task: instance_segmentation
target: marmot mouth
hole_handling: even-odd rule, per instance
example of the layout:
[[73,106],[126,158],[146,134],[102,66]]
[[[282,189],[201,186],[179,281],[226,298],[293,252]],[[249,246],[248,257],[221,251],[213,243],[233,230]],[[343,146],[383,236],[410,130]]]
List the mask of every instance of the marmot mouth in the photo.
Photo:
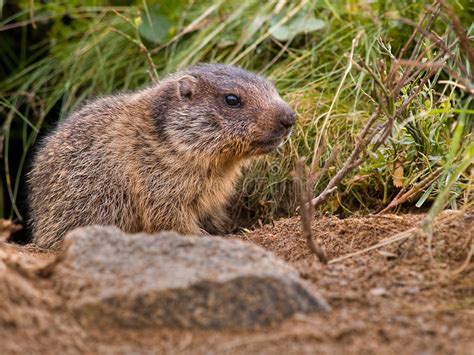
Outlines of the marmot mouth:
[[281,136],[265,138],[266,139],[253,140],[252,145],[255,150],[256,154],[264,154],[268,153],[282,145],[286,136],[285,134],[285,136]]

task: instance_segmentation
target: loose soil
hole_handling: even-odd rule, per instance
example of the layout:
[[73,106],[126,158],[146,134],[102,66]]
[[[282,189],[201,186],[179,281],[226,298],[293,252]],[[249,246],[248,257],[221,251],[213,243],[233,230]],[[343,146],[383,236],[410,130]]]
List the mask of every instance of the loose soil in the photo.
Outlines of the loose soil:
[[[350,353],[365,354],[474,354],[474,262],[465,262],[473,245],[474,214],[445,211],[436,224],[431,238],[421,233],[413,233],[410,238],[327,265],[322,265],[309,250],[301,233],[299,218],[285,219],[233,238],[242,238],[270,250],[295,267],[306,280],[330,303],[332,310],[323,314],[298,315],[280,324],[250,331],[187,331],[172,329],[124,329],[117,326],[105,329],[83,327],[67,310],[59,296],[52,291],[47,269],[41,268],[56,258],[54,253],[41,251],[31,247],[0,243],[0,331],[2,335],[0,353],[125,353],[148,354],[159,353],[254,354],[258,353],[281,354],[321,353],[326,354]],[[422,215],[405,214],[341,219],[334,217],[315,217],[311,227],[326,249],[329,259],[335,259],[376,244],[387,238],[414,227],[423,219]]]

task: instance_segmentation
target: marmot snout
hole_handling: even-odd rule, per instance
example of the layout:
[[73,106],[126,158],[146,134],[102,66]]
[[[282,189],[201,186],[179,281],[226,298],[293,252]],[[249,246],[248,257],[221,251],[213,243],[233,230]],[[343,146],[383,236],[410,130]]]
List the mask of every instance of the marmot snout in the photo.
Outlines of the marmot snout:
[[171,230],[186,234],[198,234],[204,230],[210,233],[222,233],[226,225],[225,205],[232,192],[243,162],[251,157],[270,152],[281,144],[295,123],[295,113],[281,98],[272,84],[264,78],[236,67],[216,64],[202,64],[177,73],[149,88],[137,92],[101,98],[86,105],[70,115],[43,143],[36,156],[29,176],[31,224],[34,242],[43,247],[58,248],[65,234],[75,227],[93,224],[115,225],[127,232]]

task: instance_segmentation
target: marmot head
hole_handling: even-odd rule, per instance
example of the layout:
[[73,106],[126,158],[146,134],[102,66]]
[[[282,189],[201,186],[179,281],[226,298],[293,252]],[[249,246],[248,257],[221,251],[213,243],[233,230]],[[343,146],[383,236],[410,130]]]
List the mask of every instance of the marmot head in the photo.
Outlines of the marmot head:
[[261,77],[237,67],[219,64],[200,64],[175,74],[158,85],[156,98],[152,110],[158,133],[178,150],[184,150],[195,153],[202,152],[211,157],[228,157],[233,155],[242,158],[267,153],[279,146],[289,134],[295,122],[295,112],[281,98],[272,83]]

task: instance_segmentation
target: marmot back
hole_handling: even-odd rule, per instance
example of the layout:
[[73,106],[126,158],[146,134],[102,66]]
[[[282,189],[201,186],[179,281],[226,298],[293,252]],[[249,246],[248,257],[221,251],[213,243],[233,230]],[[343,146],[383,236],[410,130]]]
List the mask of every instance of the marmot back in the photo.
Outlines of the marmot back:
[[238,177],[242,163],[252,157],[270,152],[277,147],[290,132],[295,120],[295,113],[280,97],[271,83],[259,76],[236,67],[217,64],[201,64],[172,75],[153,86],[140,91],[97,99],[74,112],[43,141],[36,155],[29,176],[29,200],[33,241],[41,247],[58,249],[66,233],[76,227],[94,224],[117,226],[126,232],[173,230],[185,234],[222,233],[226,225],[225,207]]

